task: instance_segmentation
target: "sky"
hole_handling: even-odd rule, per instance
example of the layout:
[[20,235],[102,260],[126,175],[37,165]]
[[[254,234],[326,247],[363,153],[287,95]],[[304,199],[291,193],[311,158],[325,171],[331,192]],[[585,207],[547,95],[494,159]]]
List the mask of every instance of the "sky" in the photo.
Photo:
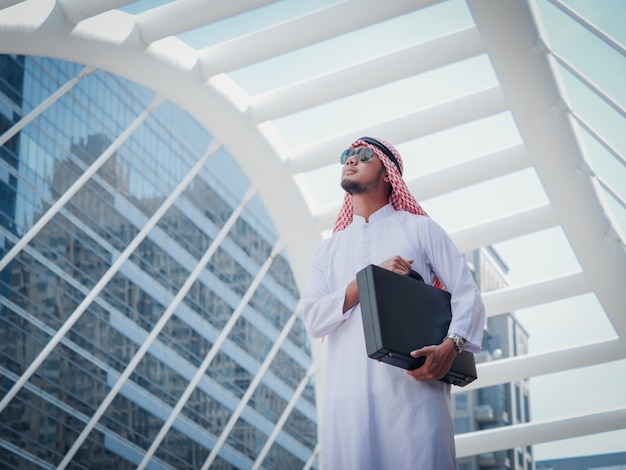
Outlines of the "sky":
[[[288,147],[297,147],[327,136],[379,122],[396,115],[435,105],[451,98],[495,85],[497,81],[487,57],[481,56],[448,67],[404,80],[277,120],[275,124]],[[390,51],[471,25],[473,21],[462,0],[451,1],[317,45],[232,72],[231,77],[251,95],[269,90]],[[596,411],[601,407],[626,406],[626,364],[626,360],[531,379],[532,421]],[[420,201],[429,214],[447,230],[452,231],[483,221],[547,203],[547,198],[538,175],[530,169],[439,197]],[[404,157],[407,180],[522,142],[510,114],[503,114],[396,146]],[[582,296],[514,312],[530,336],[530,352],[536,353],[615,337],[615,332],[594,295]],[[626,58],[612,50],[561,13],[546,0],[537,0],[551,47],[566,57],[609,95],[626,108]],[[580,266],[561,228],[554,228],[533,235],[498,243],[495,247],[509,268],[508,279],[512,286],[578,271]],[[196,48],[201,48],[300,14],[311,8],[312,3],[287,0],[253,13],[180,35],[181,39]],[[561,73],[573,108],[578,110],[605,134],[621,155],[626,155],[625,119],[584,88],[566,72]],[[626,430],[534,445],[536,460],[626,451]],[[565,0],[567,4],[624,46],[626,42],[626,2],[621,0]],[[590,166],[626,199],[626,165],[619,162],[590,138],[584,137]],[[335,165],[307,173],[305,179],[316,199],[310,202],[315,209],[337,201],[344,195],[338,184],[339,166]],[[626,233],[626,210],[608,197],[605,201],[614,212],[619,232]],[[140,11],[145,2],[138,2],[125,9]],[[317,9],[335,2],[324,0],[314,4]],[[622,379],[606,380],[617,373]]]

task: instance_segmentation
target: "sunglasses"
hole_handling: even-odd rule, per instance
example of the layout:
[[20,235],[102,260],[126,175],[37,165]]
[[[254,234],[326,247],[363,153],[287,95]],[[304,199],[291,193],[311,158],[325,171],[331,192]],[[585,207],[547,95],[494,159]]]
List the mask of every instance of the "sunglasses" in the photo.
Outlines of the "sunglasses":
[[364,147],[358,148],[350,148],[343,151],[341,155],[339,160],[342,165],[347,161],[350,157],[355,156],[359,161],[364,162],[368,161],[374,156],[374,152],[370,148]]

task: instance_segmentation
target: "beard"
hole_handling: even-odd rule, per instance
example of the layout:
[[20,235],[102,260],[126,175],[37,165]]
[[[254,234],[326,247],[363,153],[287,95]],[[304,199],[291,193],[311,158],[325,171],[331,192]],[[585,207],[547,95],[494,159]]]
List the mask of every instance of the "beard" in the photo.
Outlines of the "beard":
[[341,181],[341,186],[346,192],[352,196],[357,195],[364,194],[375,188],[378,184],[380,179],[385,172],[385,168],[381,166],[379,173],[372,179],[370,181],[362,182],[353,181],[345,178]]
[[366,193],[370,185],[348,180],[342,180],[341,186],[346,192],[352,196],[355,195],[362,194]]

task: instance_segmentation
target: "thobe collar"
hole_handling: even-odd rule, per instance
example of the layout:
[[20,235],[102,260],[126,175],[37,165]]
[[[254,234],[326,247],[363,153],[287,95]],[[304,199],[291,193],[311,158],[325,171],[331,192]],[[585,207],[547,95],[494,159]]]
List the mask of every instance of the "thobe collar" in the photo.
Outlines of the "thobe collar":
[[[389,203],[370,215],[369,219],[369,223],[373,223],[385,218],[396,211],[390,203]],[[368,223],[364,217],[354,214],[352,224],[364,224]]]

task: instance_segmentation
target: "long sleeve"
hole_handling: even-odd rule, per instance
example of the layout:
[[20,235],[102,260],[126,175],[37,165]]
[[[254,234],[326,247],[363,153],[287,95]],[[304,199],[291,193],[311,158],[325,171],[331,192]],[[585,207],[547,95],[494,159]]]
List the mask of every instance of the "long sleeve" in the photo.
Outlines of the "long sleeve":
[[323,244],[316,248],[310,262],[307,279],[307,284],[302,295],[303,310],[302,315],[304,324],[310,336],[315,338],[327,335],[339,326],[350,315],[351,311],[342,313],[345,295],[345,289],[331,289],[328,285],[328,276],[323,263]]
[[485,315],[485,310],[481,295],[465,259],[442,228],[432,220],[428,220],[426,234],[426,239],[424,245],[429,266],[433,274],[439,277],[451,294],[452,321],[448,332],[458,334],[467,340],[466,349],[471,352],[479,352],[484,329]]

